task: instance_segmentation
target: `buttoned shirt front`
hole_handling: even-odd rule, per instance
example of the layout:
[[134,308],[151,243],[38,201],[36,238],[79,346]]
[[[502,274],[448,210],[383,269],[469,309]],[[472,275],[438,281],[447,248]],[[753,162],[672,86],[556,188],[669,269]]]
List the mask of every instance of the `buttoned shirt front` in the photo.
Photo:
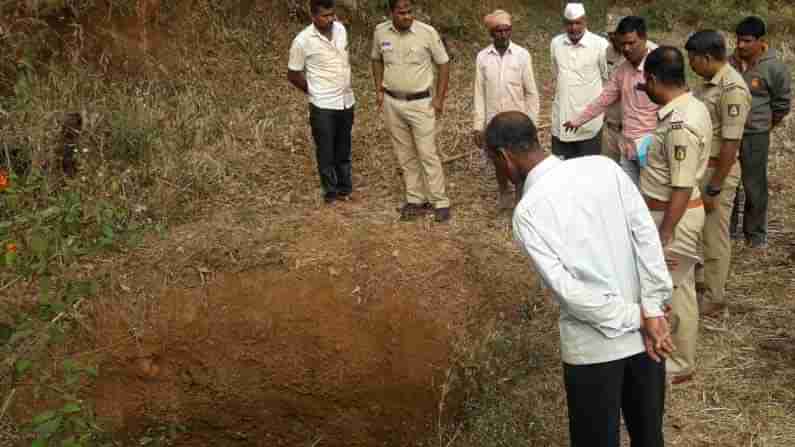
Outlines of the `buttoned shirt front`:
[[560,305],[560,333],[562,358],[565,363],[576,365],[606,362],[628,357],[644,351],[640,329],[641,305],[647,317],[662,316],[662,304],[671,298],[672,286],[655,224],[638,189],[616,163],[606,157],[592,156],[562,161],[550,155],[532,170],[526,178],[523,198],[517,206],[513,218],[514,237],[530,258],[544,281],[551,289]]
[[692,188],[690,201],[700,197],[699,185],[705,173],[710,152],[713,130],[709,112],[704,104],[689,93],[684,93],[659,110],[658,115],[659,123],[653,134],[653,140],[648,151],[646,168],[641,170],[640,179],[640,187],[643,194],[651,198],[669,202],[673,187]]
[[[608,107],[620,101],[622,113],[622,134],[631,139],[640,138],[652,132],[657,124],[657,113],[659,106],[651,101],[646,93],[637,89],[637,85],[645,82],[643,71],[645,59],[636,67],[630,62],[625,60],[615,71],[596,100],[590,103],[581,114],[572,121],[576,125],[582,125],[589,122],[604,113]],[[647,43],[647,48],[656,48],[656,45]]]
[[518,111],[526,113],[537,126],[540,104],[539,97],[534,75],[531,55],[527,50],[511,42],[502,56],[492,44],[478,54],[476,61],[476,70],[474,92],[473,129],[481,132],[491,119],[499,113],[509,111]]
[[709,111],[713,127],[710,157],[718,157],[720,153],[722,144],[724,139],[733,140],[741,140],[744,132],[745,125],[751,106],[751,94],[743,78],[730,64],[725,64],[711,79],[706,81],[694,91],[694,95],[706,105]]
[[603,86],[603,80],[607,72],[605,52],[609,45],[607,40],[587,30],[577,43],[572,42],[565,33],[554,37],[550,45],[552,68],[556,88],[552,112],[551,134],[562,141],[582,141],[592,138],[599,132],[603,123],[601,115],[575,132],[567,132],[563,127],[563,123],[572,120],[580,114],[590,102],[599,96]]
[[377,61],[382,61],[384,65],[383,87],[388,90],[408,94],[422,92],[431,88],[434,77],[434,65],[442,65],[450,60],[438,32],[432,27],[415,19],[409,29],[405,31],[398,31],[391,21],[382,23],[375,28],[371,58]]
[[289,56],[288,69],[292,71],[304,72],[306,77],[310,102],[318,108],[337,110],[348,109],[354,105],[355,100],[351,84],[351,67],[349,61],[347,34],[345,26],[335,21],[332,25],[332,34],[330,39],[323,35],[314,25],[310,25],[297,35],[292,44]]

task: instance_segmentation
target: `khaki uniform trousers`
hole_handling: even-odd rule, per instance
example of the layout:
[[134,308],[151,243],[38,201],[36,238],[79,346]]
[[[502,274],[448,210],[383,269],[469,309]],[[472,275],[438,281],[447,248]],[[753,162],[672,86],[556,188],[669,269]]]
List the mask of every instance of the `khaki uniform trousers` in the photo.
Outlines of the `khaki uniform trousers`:
[[[740,181],[741,170],[739,163],[735,163],[732,169],[723,182],[715,209],[710,213],[706,214],[702,238],[703,244],[703,266],[696,266],[696,282],[704,286],[703,301],[718,304],[725,304],[725,285],[727,281],[731,262],[732,243],[730,237],[730,224],[732,209],[738,185]],[[709,181],[715,169],[708,168],[702,181],[702,190]]]
[[[669,375],[677,375],[692,373],[695,368],[696,347],[697,343],[699,317],[693,266],[690,271],[685,273],[679,283],[675,282],[672,299],[671,328],[673,342],[677,350],[669,357],[666,363],[666,370]],[[699,254],[705,215],[703,207],[687,209],[677,225],[672,240],[664,249],[695,257]],[[651,213],[657,225],[661,223],[664,216],[664,211],[652,211]]]
[[603,129],[602,154],[618,163],[621,157],[619,146],[619,138],[622,132],[620,125],[606,122]]
[[445,179],[441,160],[438,154],[435,141],[435,111],[432,106],[430,98],[408,101],[401,100],[385,95],[384,106],[386,123],[391,135],[394,150],[403,173],[407,203],[422,204],[429,202],[436,208],[445,208],[450,206],[449,200],[446,194]]

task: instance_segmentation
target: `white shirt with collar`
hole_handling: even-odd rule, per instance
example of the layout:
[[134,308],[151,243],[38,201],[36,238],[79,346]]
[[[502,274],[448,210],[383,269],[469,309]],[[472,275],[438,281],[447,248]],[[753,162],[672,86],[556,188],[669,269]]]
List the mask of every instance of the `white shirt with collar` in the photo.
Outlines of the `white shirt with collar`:
[[493,44],[479,52],[476,61],[476,72],[474,90],[473,130],[482,131],[494,116],[504,111],[519,111],[529,116],[532,121],[537,125],[540,106],[539,96],[535,78],[531,55],[525,48],[511,42],[502,56]]
[[310,102],[317,107],[322,109],[343,110],[354,106],[355,100],[351,84],[351,67],[349,61],[347,31],[343,25],[335,21],[332,25],[332,35],[330,40],[325,36],[312,24],[300,32],[293,41],[289,55],[288,70],[304,72],[306,77]]
[[563,142],[583,141],[595,137],[603,125],[603,117],[601,116],[581,127],[575,132],[566,132],[562,124],[577,117],[589,103],[598,97],[603,87],[603,79],[607,77],[606,51],[609,46],[608,40],[586,30],[582,38],[576,43],[571,42],[567,34],[563,33],[552,39],[550,46],[553,75],[555,86],[555,96],[553,104],[551,134]]
[[525,181],[524,194],[513,215],[513,230],[515,239],[529,256],[546,285],[550,287],[560,306],[560,332],[562,361],[571,365],[593,364],[622,359],[645,351],[640,331],[641,307],[648,317],[662,316],[662,304],[671,299],[672,281],[666,265],[656,226],[645,203],[636,186],[615,162],[603,156],[590,156],[564,161],[550,155],[532,170]]

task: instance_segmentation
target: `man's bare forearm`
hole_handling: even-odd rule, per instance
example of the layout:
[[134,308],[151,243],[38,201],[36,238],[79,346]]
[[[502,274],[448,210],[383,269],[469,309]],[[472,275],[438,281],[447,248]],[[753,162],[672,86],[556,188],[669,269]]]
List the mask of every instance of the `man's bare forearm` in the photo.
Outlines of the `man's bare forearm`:
[[306,80],[305,76],[303,72],[288,70],[287,78],[290,83],[298,89],[308,95],[308,84]]
[[439,70],[438,75],[435,94],[440,100],[444,100],[446,98],[449,82],[449,63],[445,63],[438,66]]
[[692,192],[692,188],[681,188],[675,187],[672,192],[669,203],[660,226],[660,230],[669,234],[673,234],[674,229],[688,208],[688,203]]
[[380,91],[383,87],[383,83],[384,65],[382,61],[378,60],[373,60],[371,64],[375,90]]
[[740,145],[740,140],[724,140],[721,146],[718,162],[718,165],[711,177],[709,183],[713,188],[720,188],[736,162]]

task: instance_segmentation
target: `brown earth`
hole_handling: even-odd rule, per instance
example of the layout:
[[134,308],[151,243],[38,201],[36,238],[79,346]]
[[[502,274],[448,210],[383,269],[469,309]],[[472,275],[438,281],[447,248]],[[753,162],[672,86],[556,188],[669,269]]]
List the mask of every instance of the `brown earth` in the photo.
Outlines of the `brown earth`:
[[[450,364],[451,342],[468,306],[478,298],[464,271],[465,256],[452,240],[444,236],[423,240],[396,232],[392,223],[364,227],[343,214],[328,210],[286,242],[302,257],[287,261],[288,267],[275,266],[230,273],[213,273],[201,267],[202,286],[166,288],[152,301],[146,316],[131,326],[129,316],[115,312],[103,313],[97,321],[97,340],[106,340],[111,353],[99,364],[101,372],[93,391],[97,417],[116,431],[137,440],[145,428],[170,420],[187,429],[175,445],[308,445],[317,440],[328,446],[408,445],[432,433],[437,427],[445,377]],[[333,228],[333,241],[318,241]],[[145,267],[130,279],[147,276]],[[131,339],[128,335],[137,329],[143,333]]]

